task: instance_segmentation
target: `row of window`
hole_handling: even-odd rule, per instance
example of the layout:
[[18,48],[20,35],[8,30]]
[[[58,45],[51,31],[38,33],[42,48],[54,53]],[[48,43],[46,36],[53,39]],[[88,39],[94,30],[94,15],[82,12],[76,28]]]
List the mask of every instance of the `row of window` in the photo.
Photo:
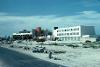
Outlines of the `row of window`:
[[64,41],[80,41],[80,37],[60,37],[59,40]]
[[79,35],[79,32],[76,32],[72,33],[61,33],[57,34],[57,36],[61,36],[72,35]]
[[61,32],[72,31],[78,31],[79,29],[80,28],[75,28],[73,29],[69,29],[57,30],[57,32]]

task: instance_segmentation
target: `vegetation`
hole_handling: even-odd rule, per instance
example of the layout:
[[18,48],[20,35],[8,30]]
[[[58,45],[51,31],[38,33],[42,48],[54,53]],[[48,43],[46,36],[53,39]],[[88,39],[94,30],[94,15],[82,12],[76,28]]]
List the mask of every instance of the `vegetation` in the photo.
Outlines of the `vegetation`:
[[98,42],[87,42],[83,44],[83,48],[100,48],[100,43]]
[[85,43],[91,43],[91,41],[87,40],[86,39]]
[[56,43],[54,43],[52,44],[57,46],[59,44]]
[[74,48],[79,47],[79,45],[75,44],[68,44],[67,46]]

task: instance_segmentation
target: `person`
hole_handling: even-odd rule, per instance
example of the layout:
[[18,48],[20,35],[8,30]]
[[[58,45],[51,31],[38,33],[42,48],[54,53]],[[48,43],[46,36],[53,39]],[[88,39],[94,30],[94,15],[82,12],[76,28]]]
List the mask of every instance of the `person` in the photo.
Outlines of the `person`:
[[49,59],[53,58],[52,57],[52,52],[50,50],[49,55]]

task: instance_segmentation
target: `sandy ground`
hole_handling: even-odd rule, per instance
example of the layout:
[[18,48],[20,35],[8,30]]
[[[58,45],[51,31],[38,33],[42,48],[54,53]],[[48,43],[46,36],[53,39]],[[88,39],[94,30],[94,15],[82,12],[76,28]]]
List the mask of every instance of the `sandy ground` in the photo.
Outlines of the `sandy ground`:
[[[46,61],[48,61],[59,64],[63,65],[67,67],[100,67],[100,49],[86,48],[80,48],[82,47],[77,48],[73,48],[65,46],[61,46],[47,45],[42,45],[48,49],[57,50],[67,51],[65,52],[67,53],[59,54],[53,54],[54,59],[55,58],[59,58],[60,60],[49,59],[48,56],[48,54],[44,53],[33,53],[32,50],[24,50],[20,48],[8,48],[10,49],[18,51],[29,55],[34,56],[38,58],[42,59]],[[26,45],[33,47],[36,46],[36,43],[30,42],[32,43],[28,42]],[[21,45],[25,45],[25,43],[23,44],[14,43],[14,44]]]

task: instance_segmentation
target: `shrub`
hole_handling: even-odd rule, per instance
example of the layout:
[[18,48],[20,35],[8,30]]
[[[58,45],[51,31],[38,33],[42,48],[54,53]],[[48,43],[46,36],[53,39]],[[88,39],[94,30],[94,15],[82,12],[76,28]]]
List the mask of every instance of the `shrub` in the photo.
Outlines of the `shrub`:
[[91,41],[87,40],[86,39],[85,43],[91,43]]
[[75,48],[75,47],[79,47],[79,45],[74,44],[71,44],[67,45],[67,46]]
[[55,45],[59,45],[56,43],[52,44]]

